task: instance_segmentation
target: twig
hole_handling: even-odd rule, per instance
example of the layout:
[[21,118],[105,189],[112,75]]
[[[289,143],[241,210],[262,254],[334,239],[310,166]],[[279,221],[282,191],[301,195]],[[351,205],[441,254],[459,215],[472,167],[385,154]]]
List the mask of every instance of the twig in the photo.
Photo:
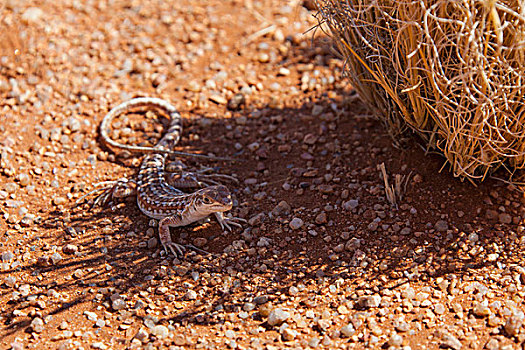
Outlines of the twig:
[[250,35],[246,40],[246,44],[250,43],[256,39],[270,33],[274,32],[276,28],[276,25],[271,25],[269,26],[264,28]]

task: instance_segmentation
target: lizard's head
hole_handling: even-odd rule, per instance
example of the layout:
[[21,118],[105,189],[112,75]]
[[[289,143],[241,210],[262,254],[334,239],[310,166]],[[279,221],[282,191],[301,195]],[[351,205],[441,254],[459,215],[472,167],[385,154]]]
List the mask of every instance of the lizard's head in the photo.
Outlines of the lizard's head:
[[229,189],[225,186],[221,185],[216,186],[210,186],[205,188],[198,191],[199,194],[196,199],[197,208],[198,207],[207,211],[211,213],[216,212],[223,212],[232,209],[233,203]]

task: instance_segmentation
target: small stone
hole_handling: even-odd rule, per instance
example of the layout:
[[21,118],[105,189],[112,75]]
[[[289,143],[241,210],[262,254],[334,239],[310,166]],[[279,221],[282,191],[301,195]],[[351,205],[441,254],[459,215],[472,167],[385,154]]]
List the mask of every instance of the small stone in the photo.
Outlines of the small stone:
[[374,308],[379,307],[379,306],[381,302],[381,296],[377,295],[372,295],[374,296],[362,296],[358,299],[357,303],[360,307],[365,308]]
[[227,104],[227,108],[230,110],[238,110],[242,106],[245,104],[245,98],[244,94],[240,93],[237,93],[229,100]]
[[434,226],[435,229],[440,232],[446,232],[448,229],[448,223],[446,221],[442,220],[438,220]]
[[277,308],[272,310],[268,316],[268,320],[267,321],[270,326],[277,326],[281,324],[287,320],[290,316],[290,313],[280,308]]
[[72,132],[76,132],[80,131],[81,127],[81,122],[76,118],[72,116],[65,121],[64,126],[65,126]]
[[272,91],[280,91],[281,89],[281,85],[279,83],[275,82],[269,85],[269,90]]
[[496,327],[501,325],[501,323],[502,323],[500,318],[496,316],[492,315],[487,319],[487,324],[491,327]]
[[134,338],[144,343],[145,342],[148,340],[149,336],[147,330],[141,327],[137,332]]
[[92,321],[96,321],[98,319],[98,315],[96,313],[89,311],[85,310],[87,311],[84,311],[84,315],[86,316],[88,320]]
[[151,237],[153,238],[148,239],[147,244],[148,249],[153,249],[153,248],[157,247],[158,243],[158,241],[156,237]]
[[260,247],[266,247],[270,245],[271,243],[271,239],[266,237],[260,237],[257,243],[257,246]]
[[440,315],[444,314],[446,310],[444,305],[440,303],[438,303],[434,305],[434,310],[433,310],[435,314]]
[[498,260],[499,256],[499,254],[497,253],[490,253],[492,254],[488,254],[486,259],[490,262],[494,262],[494,261]]
[[263,222],[266,215],[262,212],[255,215],[248,220],[248,224],[251,226],[257,226],[261,224]]
[[247,121],[247,120],[246,116],[240,116],[236,118],[235,119],[235,123],[238,125],[246,125]]
[[54,198],[53,199],[53,204],[56,205],[62,205],[66,203],[67,201],[67,199],[63,197],[56,197]]
[[270,57],[267,53],[263,52],[262,52],[258,54],[257,59],[258,61],[262,63],[266,63],[269,62],[270,58]]
[[320,225],[323,224],[327,223],[327,216],[325,212],[322,212],[316,216],[315,220],[316,224]]
[[28,186],[30,183],[30,178],[28,174],[22,173],[17,176],[17,179],[22,187]]
[[485,345],[485,349],[490,350],[498,350],[500,349],[500,345],[497,339],[491,338]]
[[37,259],[37,265],[41,267],[43,267],[50,266],[52,263],[50,257],[46,255],[42,255],[44,256],[39,256]]
[[261,295],[263,296],[258,296],[254,298],[253,302],[256,304],[260,305],[264,304],[268,302],[268,296],[266,295]]
[[334,252],[339,253],[343,252],[345,248],[345,245],[341,243],[342,244],[339,244],[333,248],[334,250]]
[[67,330],[69,328],[69,324],[65,321],[62,321],[59,326],[59,329],[62,330]]
[[310,153],[306,152],[303,152],[300,156],[301,159],[306,160],[314,160],[315,157]]
[[199,82],[195,80],[190,80],[192,81],[189,81],[188,86],[185,88],[189,91],[194,92],[200,92],[201,90],[201,86]]
[[187,300],[196,300],[198,295],[197,294],[195,291],[190,289],[190,290],[187,291],[184,297]]
[[333,193],[333,186],[325,184],[322,184],[318,186],[319,193],[320,192],[324,194],[329,194]]
[[462,344],[461,343],[457,338],[450,334],[446,332],[442,331],[440,331],[440,342],[441,340],[440,346],[444,348],[456,350],[460,350],[462,348]]
[[512,216],[510,214],[506,213],[500,213],[498,217],[501,224],[511,224],[512,222]]
[[77,253],[79,249],[76,245],[70,244],[68,244],[62,247],[62,249],[63,253],[66,254],[71,255]]
[[473,232],[469,234],[467,238],[468,239],[470,243],[474,243],[478,242],[479,238],[478,234],[477,234]]
[[491,311],[487,304],[487,302],[483,302],[481,303],[477,303],[474,307],[472,311],[475,316],[481,317],[485,317],[490,315],[491,313]]
[[25,348],[24,344],[23,344],[21,339],[17,337],[10,345],[11,346],[11,350],[24,350]]
[[155,294],[161,295],[165,295],[169,290],[169,288],[165,286],[160,286],[158,287],[157,287],[155,292],[157,293]]
[[324,108],[322,105],[314,105],[312,109],[312,114],[314,117],[318,116],[323,112]]
[[14,276],[7,276],[4,281],[4,282],[7,287],[11,287],[15,286],[17,280],[16,279]]
[[318,337],[313,337],[309,339],[308,344],[311,348],[315,348],[318,347],[321,341]]
[[28,296],[31,291],[31,288],[29,284],[24,284],[20,286],[18,291],[19,291],[22,296]]
[[494,220],[498,218],[498,212],[494,210],[490,209],[487,209],[485,217],[489,220]]
[[6,251],[1,254],[1,258],[2,262],[7,262],[13,260],[15,256],[14,255],[11,251]]
[[361,246],[361,240],[355,237],[352,237],[351,239],[347,241],[345,245],[345,249],[348,251],[353,251]]
[[403,338],[399,334],[395,333],[391,335],[388,341],[388,345],[395,347],[397,347],[401,346],[403,342]]
[[226,98],[221,95],[217,94],[212,94],[209,98],[211,101],[221,105],[227,104],[228,100],[227,102]]
[[125,309],[126,305],[125,301],[121,298],[114,298],[116,299],[112,300],[112,309],[115,311],[121,310]]
[[169,335],[169,331],[167,327],[163,325],[156,325],[152,330],[152,334],[161,339],[165,338]]
[[308,145],[312,145],[316,143],[318,138],[317,137],[316,135],[309,133],[311,134],[308,134],[304,137],[303,142],[304,143]]
[[291,341],[295,339],[298,333],[296,331],[289,328],[285,328],[281,333],[282,336],[284,341]]
[[289,225],[292,230],[296,230],[301,228],[302,227],[304,223],[302,219],[295,217],[290,221]]
[[340,329],[341,334],[346,337],[350,337],[355,334],[355,330],[352,324],[350,323],[344,326]]
[[408,332],[410,329],[410,327],[408,323],[406,322],[400,321],[402,322],[398,322],[395,326],[396,331],[401,332]]
[[35,317],[31,322],[31,324],[30,325],[32,330],[37,333],[41,333],[44,329],[44,322],[41,318],[37,317]]
[[524,316],[523,312],[517,312],[509,317],[506,322],[504,326],[505,331],[508,335],[513,336],[517,336],[519,332],[524,320]]
[[243,305],[243,310],[247,312],[252,311],[255,309],[256,305],[253,303],[248,302]]
[[198,237],[193,240],[193,244],[197,247],[201,248],[205,246],[208,242],[208,240],[206,238],[202,237]]
[[62,256],[57,252],[56,252],[52,254],[50,258],[52,262],[53,265],[55,265],[62,260]]
[[13,182],[9,182],[4,184],[4,188],[5,192],[10,193],[15,193],[18,189],[19,186],[15,183]]
[[84,275],[84,273],[82,269],[76,269],[73,273],[73,277],[77,279],[81,279]]
[[357,208],[359,203],[358,204],[358,200],[352,199],[343,203],[343,208],[346,210],[353,210]]
[[43,10],[37,7],[28,7],[23,13],[21,17],[24,22],[28,23],[32,22],[34,23],[39,21],[43,15],[44,14]]
[[282,67],[281,67],[278,72],[278,75],[283,76],[288,76],[290,74],[290,70],[288,68]]
[[276,216],[285,215],[290,213],[291,209],[290,205],[285,201],[283,201],[285,200],[281,201],[277,204],[272,211],[272,214]]

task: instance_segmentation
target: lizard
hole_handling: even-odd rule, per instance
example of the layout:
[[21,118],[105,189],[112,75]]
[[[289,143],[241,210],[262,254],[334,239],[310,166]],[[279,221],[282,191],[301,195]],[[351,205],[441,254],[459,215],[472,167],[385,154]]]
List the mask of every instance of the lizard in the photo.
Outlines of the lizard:
[[[168,154],[189,155],[182,152],[176,152],[171,149],[179,142],[182,130],[182,119],[175,107],[165,100],[149,97],[133,98],[118,105],[106,114],[100,125],[100,134],[103,142],[111,147],[132,152],[142,152],[146,154],[141,164],[136,182],[125,179],[106,182],[103,195],[96,198],[101,202],[107,201],[109,197],[119,198],[131,195],[136,195],[137,204],[141,212],[151,218],[159,220],[158,226],[160,243],[168,255],[170,251],[176,256],[183,255],[186,247],[172,241],[169,227],[182,227],[201,220],[213,214],[216,218],[222,229],[232,230],[232,226],[243,227],[238,221],[245,222],[245,220],[237,217],[225,217],[223,213],[233,208],[233,202],[230,190],[225,186],[220,184],[208,185],[198,180],[198,176],[190,172],[184,172],[189,181],[174,181],[178,186],[173,186],[168,183],[165,168],[166,159]],[[118,116],[139,108],[153,108],[161,110],[170,116],[169,129],[154,147],[147,147],[121,144],[111,139],[109,135],[109,131],[112,121]],[[191,193],[184,193],[179,187],[195,187],[191,184],[206,186]]]

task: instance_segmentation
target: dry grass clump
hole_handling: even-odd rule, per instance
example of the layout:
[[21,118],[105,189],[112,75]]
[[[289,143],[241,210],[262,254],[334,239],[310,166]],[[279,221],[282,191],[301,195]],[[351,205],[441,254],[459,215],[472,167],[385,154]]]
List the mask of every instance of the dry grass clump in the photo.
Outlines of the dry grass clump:
[[365,102],[369,104],[386,123],[396,140],[408,129],[419,135],[428,149],[440,151],[451,165],[454,175],[471,179],[483,179],[497,168],[504,166],[512,173],[525,167],[525,3],[521,0],[399,0],[316,0],[319,11],[319,19],[327,25],[337,47],[346,59],[348,76]]

